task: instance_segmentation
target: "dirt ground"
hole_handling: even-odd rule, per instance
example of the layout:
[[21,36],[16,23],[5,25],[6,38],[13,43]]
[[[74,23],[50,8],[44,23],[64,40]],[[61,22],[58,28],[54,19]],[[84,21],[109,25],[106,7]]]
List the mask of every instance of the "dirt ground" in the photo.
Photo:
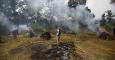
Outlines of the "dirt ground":
[[[39,38],[39,35],[38,37],[30,38],[29,38],[25,36],[21,36],[21,35],[16,39],[15,39],[11,37],[4,38],[5,42],[6,43],[1,43],[0,46],[0,60],[49,60],[49,58],[46,58],[44,54],[42,52],[50,48],[51,48],[52,43],[53,44],[57,44],[57,43],[56,39],[54,35],[53,36],[51,40],[45,40],[45,41]],[[76,47],[76,53],[78,55],[74,57],[77,57],[70,60],[115,60],[115,40],[104,40],[97,38],[95,34],[91,33],[84,33],[82,34],[76,35],[66,34],[62,34],[61,38],[61,42],[65,42],[72,41],[75,43]],[[54,60],[59,60],[57,59],[51,59]],[[43,57],[45,58],[40,58]]]

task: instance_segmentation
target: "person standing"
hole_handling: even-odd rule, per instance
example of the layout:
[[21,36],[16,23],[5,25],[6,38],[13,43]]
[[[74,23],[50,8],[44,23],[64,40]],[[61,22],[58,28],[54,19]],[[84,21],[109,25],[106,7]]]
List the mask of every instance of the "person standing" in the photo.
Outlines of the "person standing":
[[60,41],[61,32],[59,26],[57,29],[57,35],[56,33],[57,39],[57,43],[61,42]]

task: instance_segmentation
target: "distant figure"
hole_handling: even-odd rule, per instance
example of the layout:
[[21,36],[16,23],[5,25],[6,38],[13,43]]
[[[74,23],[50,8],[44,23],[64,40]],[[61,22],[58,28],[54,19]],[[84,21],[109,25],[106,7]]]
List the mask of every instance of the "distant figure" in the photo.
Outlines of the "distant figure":
[[17,37],[19,34],[18,29],[17,29],[13,31],[12,34],[14,38],[18,38]]
[[61,42],[60,41],[61,32],[59,26],[57,29],[57,35],[56,33],[57,39],[57,43]]

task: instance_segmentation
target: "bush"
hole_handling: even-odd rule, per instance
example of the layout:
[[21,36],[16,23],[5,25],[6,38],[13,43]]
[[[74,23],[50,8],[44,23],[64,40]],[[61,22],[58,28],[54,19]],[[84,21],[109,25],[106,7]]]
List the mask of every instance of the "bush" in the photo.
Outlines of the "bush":
[[9,31],[6,26],[5,26],[0,23],[0,44],[2,41],[2,36],[4,36],[8,35]]

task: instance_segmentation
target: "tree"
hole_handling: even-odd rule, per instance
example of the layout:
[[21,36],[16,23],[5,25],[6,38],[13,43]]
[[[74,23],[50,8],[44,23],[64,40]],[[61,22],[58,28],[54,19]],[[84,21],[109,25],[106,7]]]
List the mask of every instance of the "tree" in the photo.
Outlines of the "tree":
[[78,4],[78,0],[69,0],[68,5],[70,8],[76,8],[76,7]]
[[30,22],[34,20],[39,16],[35,17],[35,13],[28,11],[31,10],[27,3],[26,4],[26,0],[0,0],[0,12],[1,12],[5,14],[6,17],[7,15],[8,20],[12,22],[17,25],[23,24],[32,23]]
[[8,34],[9,32],[9,31],[6,26],[2,25],[0,21],[0,43],[2,43],[2,36],[4,36]]
[[115,0],[111,0],[111,3],[115,3]]

